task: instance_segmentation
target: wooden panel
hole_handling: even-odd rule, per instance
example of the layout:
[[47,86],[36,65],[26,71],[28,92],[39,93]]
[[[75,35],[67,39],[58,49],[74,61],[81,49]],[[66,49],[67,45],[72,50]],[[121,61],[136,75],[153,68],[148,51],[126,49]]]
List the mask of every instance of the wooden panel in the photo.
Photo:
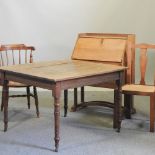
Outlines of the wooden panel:
[[79,38],[76,44],[72,57],[72,59],[89,60],[101,61],[116,62],[122,62],[122,61],[126,47],[126,40],[115,38],[104,38],[96,37],[92,38],[82,37],[84,38]]
[[[120,58],[122,59],[121,61],[123,62],[116,62],[118,59],[117,59],[112,62],[113,59],[115,59],[115,54],[116,56],[117,51],[113,50],[117,47],[112,46],[113,51],[113,55],[111,56],[110,57],[109,62],[105,60],[105,57],[101,58],[102,56],[101,57],[97,56],[96,52],[93,53],[93,51],[89,50],[87,53],[86,51],[85,57],[87,56],[86,54],[90,54],[88,52],[91,51],[92,54],[91,57],[89,56],[90,61],[93,61],[106,63],[110,64],[123,65],[128,67],[128,68],[125,73],[125,83],[133,83],[135,80],[135,49],[131,47],[135,45],[135,35],[133,34],[121,34],[103,33],[80,33],[78,36],[76,44],[72,55],[72,59],[84,59],[83,56],[82,51],[79,53],[81,53],[79,56],[77,45],[80,39],[84,39],[89,40],[93,39],[96,40],[96,43],[91,43],[93,44],[88,44],[90,42],[87,42],[87,44],[88,50],[91,46],[92,50],[94,45],[95,44],[95,46],[100,45],[103,39],[106,40],[120,40],[124,42],[125,40],[125,49],[123,58]],[[112,85],[109,86],[108,87],[106,83],[105,86],[106,87],[111,88]],[[111,49],[111,46],[109,45],[110,47],[107,48]],[[99,40],[97,45],[97,43],[97,40]],[[102,83],[102,86],[100,87],[104,87]],[[83,53],[85,53],[86,49],[85,50]],[[89,58],[85,58],[87,60]],[[115,89],[115,85],[113,85],[114,87]],[[119,61],[121,60],[119,58]],[[118,58],[117,56],[116,58]],[[109,58],[109,55],[108,56]]]

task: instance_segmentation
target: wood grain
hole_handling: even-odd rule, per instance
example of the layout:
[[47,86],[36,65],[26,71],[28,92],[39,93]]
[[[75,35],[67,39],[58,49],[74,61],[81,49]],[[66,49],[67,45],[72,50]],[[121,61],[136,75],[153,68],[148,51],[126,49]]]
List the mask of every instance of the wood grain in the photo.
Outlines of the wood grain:
[[122,62],[124,55],[126,47],[126,40],[121,39],[101,38],[79,38],[76,44],[72,57],[72,59],[89,60],[99,61],[116,62]]
[[50,80],[57,81],[70,79],[75,78],[83,77],[87,76],[103,74],[104,73],[108,73],[114,71],[118,71],[124,69],[125,69],[125,67],[107,64],[91,62],[87,61],[73,60],[67,60],[65,61],[61,60],[63,61],[49,62],[43,62],[28,64],[24,64],[11,66],[5,67],[0,67],[0,70],[4,70],[8,72],[12,72],[16,73],[17,72],[23,74],[25,74],[31,76],[43,77]]

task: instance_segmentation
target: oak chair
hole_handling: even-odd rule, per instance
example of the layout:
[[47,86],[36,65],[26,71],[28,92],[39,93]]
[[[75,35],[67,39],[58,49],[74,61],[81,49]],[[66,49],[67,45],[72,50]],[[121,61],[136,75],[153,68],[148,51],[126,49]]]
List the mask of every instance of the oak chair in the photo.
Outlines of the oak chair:
[[[27,46],[23,44],[10,44],[8,45],[1,45],[0,48],[0,66],[5,66],[18,64],[31,63],[33,62],[33,51],[36,49],[32,46]],[[9,97],[27,97],[27,101],[28,109],[30,109],[30,97],[33,97],[35,101],[36,111],[37,117],[39,117],[39,113],[38,100],[37,91],[36,87],[33,87],[33,93],[30,92],[30,88],[31,86],[16,82],[10,81],[9,84],[9,88],[22,88],[22,87],[26,88],[26,94],[20,95],[9,95]],[[1,111],[3,111],[3,103],[1,103]],[[2,81],[0,79],[0,85],[2,85]]]
[[[140,51],[140,70],[141,78],[139,84],[131,83],[133,84],[127,84],[122,87],[122,93],[125,94],[130,97],[130,96],[134,95],[149,96],[150,96],[150,132],[154,132],[154,128],[155,114],[155,75],[154,78],[154,84],[150,85],[147,85],[145,81],[145,79],[147,64],[148,60],[147,55],[149,50],[151,49],[155,49],[155,45],[148,44],[142,43],[143,44],[138,44],[134,46],[130,47],[132,48],[139,49]],[[131,106],[132,105],[128,104],[128,109],[131,110]]]
[[[134,45],[135,43],[135,35],[133,34],[117,34],[97,33],[82,33],[80,34],[79,34],[73,51],[72,58],[73,59],[77,60],[92,61],[106,63],[110,64],[123,65],[128,67],[128,68],[124,75],[124,82],[126,83],[130,83],[134,82],[134,53],[134,49],[129,48],[129,44]],[[81,87],[81,104],[78,104],[77,99],[77,88],[74,88],[74,105],[72,109],[72,111],[77,111],[75,110],[79,107],[84,107],[89,105],[93,106],[98,104],[99,105],[106,106],[112,108],[114,107],[113,103],[110,103],[106,101],[99,101],[85,102],[84,91],[84,87]],[[109,88],[114,89],[114,95],[115,93],[116,84],[113,82],[109,82],[111,83],[102,83],[97,85],[93,85],[93,87],[98,87]],[[67,107],[68,97],[67,99],[68,92],[66,89],[64,92],[64,105],[65,117],[67,114]],[[128,98],[124,97],[125,102],[124,103],[130,102],[131,105],[132,103],[133,99],[132,97]],[[129,111],[125,108],[126,113],[126,117],[128,117],[128,113]],[[132,104],[132,109],[134,109],[133,106]]]

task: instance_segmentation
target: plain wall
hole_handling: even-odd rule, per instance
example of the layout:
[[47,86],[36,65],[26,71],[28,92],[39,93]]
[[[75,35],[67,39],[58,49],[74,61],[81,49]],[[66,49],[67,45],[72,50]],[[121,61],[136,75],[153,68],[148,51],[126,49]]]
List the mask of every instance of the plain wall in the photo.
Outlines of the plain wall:
[[[2,43],[6,44],[13,43],[23,43],[33,45],[37,48],[36,49],[35,60],[47,60],[66,59],[70,58],[78,33],[82,32],[125,33],[135,33],[137,37],[137,42],[146,42],[155,43],[155,35],[154,30],[155,26],[155,22],[154,18],[155,12],[154,5],[155,7],[155,0],[0,0],[0,44]],[[149,81],[152,76],[155,69],[155,62],[154,64],[155,56],[150,52],[149,59],[149,65],[151,68],[149,71]],[[135,72],[138,78],[138,71]]]

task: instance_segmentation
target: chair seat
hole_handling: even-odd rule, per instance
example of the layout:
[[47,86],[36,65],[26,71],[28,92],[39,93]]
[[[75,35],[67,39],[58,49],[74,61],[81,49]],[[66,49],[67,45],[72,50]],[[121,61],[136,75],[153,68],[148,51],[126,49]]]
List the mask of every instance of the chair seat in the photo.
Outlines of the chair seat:
[[28,86],[28,85],[16,82],[12,81],[9,81],[9,87],[24,87]]
[[128,84],[123,86],[122,87],[122,91],[126,91],[131,92],[129,91],[134,92],[138,92],[151,93],[155,92],[155,86],[141,85],[132,84]]

